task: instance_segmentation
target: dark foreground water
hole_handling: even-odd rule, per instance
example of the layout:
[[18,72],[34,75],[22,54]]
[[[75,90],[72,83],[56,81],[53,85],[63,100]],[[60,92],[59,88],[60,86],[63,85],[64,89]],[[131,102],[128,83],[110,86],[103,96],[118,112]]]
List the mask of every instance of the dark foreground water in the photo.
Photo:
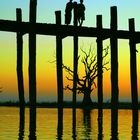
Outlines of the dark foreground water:
[[0,107],[0,140],[18,140],[16,139],[23,140],[33,139],[44,140],[56,140],[54,139],[70,140],[74,139],[75,140],[107,140],[111,139],[113,140],[117,139],[122,140],[129,140],[133,139],[135,140],[139,139],[140,132],[140,128],[137,126],[140,126],[139,118],[140,114],[140,111],[124,110],[118,110],[118,116],[116,111],[111,113],[111,110],[107,109],[101,110],[94,109],[92,110],[88,110],[76,109],[76,117],[75,112],[71,109],[65,109],[61,110],[50,108],[51,109],[45,108],[37,108],[36,117],[36,125],[31,124],[35,122],[33,120],[32,122],[33,116],[29,122],[29,108],[25,108],[25,116],[20,116],[19,108],[13,107]]

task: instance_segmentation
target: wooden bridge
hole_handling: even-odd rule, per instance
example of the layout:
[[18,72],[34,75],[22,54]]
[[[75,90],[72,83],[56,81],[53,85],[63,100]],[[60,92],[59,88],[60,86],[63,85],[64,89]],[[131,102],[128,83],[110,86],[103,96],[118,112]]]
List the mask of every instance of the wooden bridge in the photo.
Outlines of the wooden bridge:
[[[39,23],[21,22],[14,21],[10,20],[0,20],[0,31],[15,32],[21,32],[22,34],[23,35],[32,32],[33,29],[35,31],[33,32],[39,35],[46,35],[55,36],[58,34],[62,36],[62,38],[68,36],[73,36],[76,34],[77,36],[84,37],[97,37],[99,33],[97,28],[95,27],[80,27],[78,26],[76,27],[72,25],[61,25],[59,26],[55,24]],[[120,39],[130,39],[130,37],[132,34],[132,33],[129,29],[128,31],[124,30],[117,30],[117,38]],[[109,36],[112,36],[112,33],[110,29],[111,28],[103,28],[100,33],[100,35],[103,39],[107,39],[111,37]],[[134,36],[135,41],[136,43],[140,43],[140,31],[135,31]],[[102,15],[97,15],[100,16]]]
[[97,37],[97,49],[98,71],[98,98],[99,108],[102,108],[103,98],[103,86],[102,65],[103,57],[102,59],[103,43],[104,40],[110,38],[111,56],[111,103],[113,108],[117,108],[118,102],[119,93],[118,82],[118,44],[117,39],[128,39],[130,46],[130,61],[131,81],[132,108],[137,108],[138,104],[137,76],[136,53],[136,44],[140,42],[140,32],[135,30],[135,26],[134,19],[129,19],[129,30],[117,30],[117,7],[111,7],[111,19],[110,28],[103,28],[102,21],[102,15],[97,15],[97,27],[81,27],[77,26],[77,20],[75,14],[75,8],[74,11],[74,25],[61,25],[61,11],[55,11],[56,17],[56,23],[54,24],[40,23],[36,23],[37,0],[30,0],[30,9],[29,22],[22,22],[22,13],[21,9],[17,9],[17,21],[5,20],[0,20],[0,31],[13,32],[17,32],[17,67],[18,85],[20,105],[21,107],[25,104],[24,97],[23,75],[22,68],[22,62],[23,44],[23,40],[22,38],[24,34],[29,34],[29,95],[30,107],[36,107],[36,34],[45,35],[49,35],[56,36],[56,44],[57,76],[58,98],[58,105],[63,107],[63,81],[62,58],[62,39],[68,36],[73,36],[74,40],[74,56],[73,60],[74,64],[73,99],[73,104],[75,107],[76,101],[77,72],[78,60],[78,37]]

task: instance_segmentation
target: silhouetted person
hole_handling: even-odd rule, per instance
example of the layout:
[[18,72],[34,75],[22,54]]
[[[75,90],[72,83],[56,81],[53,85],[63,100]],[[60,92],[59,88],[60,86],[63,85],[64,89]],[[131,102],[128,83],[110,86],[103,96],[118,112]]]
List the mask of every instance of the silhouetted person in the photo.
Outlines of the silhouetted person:
[[72,15],[73,4],[72,1],[74,0],[70,0],[66,5],[65,14],[65,24],[68,24],[66,25],[70,24]]
[[78,5],[76,1],[73,2],[74,13],[72,14],[74,14],[74,18],[73,22],[74,26],[76,25],[77,27],[77,17],[78,9],[77,5]]
[[80,27],[81,25],[82,27],[83,21],[84,19],[85,21],[85,7],[83,3],[83,0],[80,0],[80,4],[77,5],[77,19]]

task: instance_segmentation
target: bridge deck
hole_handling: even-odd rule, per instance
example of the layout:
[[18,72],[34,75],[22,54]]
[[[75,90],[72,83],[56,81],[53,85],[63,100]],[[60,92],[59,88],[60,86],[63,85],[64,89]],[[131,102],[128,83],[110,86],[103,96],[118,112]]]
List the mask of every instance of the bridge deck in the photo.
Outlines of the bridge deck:
[[[105,39],[110,38],[114,33],[110,30],[112,29],[104,28],[99,32],[97,28],[93,27],[75,27],[71,25],[58,25],[54,24],[40,23],[34,23],[24,22],[18,23],[17,21],[5,20],[0,20],[0,31],[14,32],[18,32],[19,31],[23,33],[24,34],[32,32],[35,32],[36,34],[45,35],[50,35],[55,36],[59,34],[60,35],[63,37],[68,36],[74,36],[75,34],[79,36],[80,37],[96,37],[100,34],[104,40]],[[130,39],[130,36],[132,36],[132,32],[125,30],[117,30],[117,38],[120,39]],[[139,31],[135,31],[137,32],[134,32],[134,36],[136,43],[140,43],[140,33]]]

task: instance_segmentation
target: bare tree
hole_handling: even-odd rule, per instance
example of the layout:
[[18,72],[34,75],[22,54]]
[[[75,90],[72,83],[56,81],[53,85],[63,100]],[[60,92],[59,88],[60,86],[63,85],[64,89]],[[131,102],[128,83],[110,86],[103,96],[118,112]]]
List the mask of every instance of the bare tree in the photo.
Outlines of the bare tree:
[[[93,47],[91,45],[90,48],[88,52],[84,51],[86,50],[81,49],[82,55],[81,60],[79,55],[78,61],[80,60],[84,67],[84,75],[80,76],[79,72],[78,74],[77,72],[77,92],[78,94],[82,94],[84,95],[83,100],[83,105],[91,105],[93,104],[91,98],[91,94],[96,87],[96,82],[95,80],[98,75],[98,69],[97,56],[93,51],[91,48]],[[69,67],[63,64],[63,68],[65,69],[68,74],[68,76],[66,76],[67,80],[73,82],[73,77],[74,71]],[[107,47],[103,49],[103,60],[108,55],[108,51],[109,47]],[[102,68],[102,72],[104,72],[104,68],[106,70],[109,70],[109,68],[107,68],[107,63],[108,65],[109,61],[105,62],[103,62]],[[73,87],[70,87],[69,83],[66,87],[65,85],[65,90],[68,90],[73,91]]]

